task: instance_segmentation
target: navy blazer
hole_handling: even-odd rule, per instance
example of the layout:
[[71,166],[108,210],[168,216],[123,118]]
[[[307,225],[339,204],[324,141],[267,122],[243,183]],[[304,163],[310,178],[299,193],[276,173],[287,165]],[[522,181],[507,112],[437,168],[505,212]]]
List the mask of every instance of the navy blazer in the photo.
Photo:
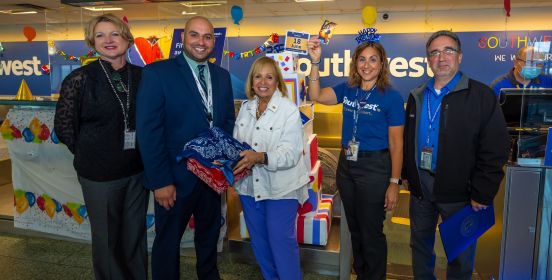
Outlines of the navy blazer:
[[[176,185],[178,196],[185,196],[191,192],[198,179],[195,175],[187,170],[185,162],[176,163],[176,155],[188,141],[209,129],[209,124],[204,112],[204,106],[198,89],[189,65],[182,54],[175,58],[156,62],[148,65],[143,69],[142,76],[137,96],[136,126],[137,138],[145,169],[145,185],[147,189],[154,190],[172,184]],[[228,71],[216,65],[208,63],[212,87],[214,124],[231,134],[233,130],[235,119],[231,81]]]

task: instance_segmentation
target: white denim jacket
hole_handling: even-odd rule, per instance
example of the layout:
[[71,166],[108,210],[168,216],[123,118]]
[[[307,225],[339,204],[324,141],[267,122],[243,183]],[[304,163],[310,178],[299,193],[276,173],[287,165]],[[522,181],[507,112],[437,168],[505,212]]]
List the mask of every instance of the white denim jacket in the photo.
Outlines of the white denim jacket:
[[302,204],[307,198],[307,191],[309,180],[309,172],[303,158],[304,135],[299,110],[295,104],[276,90],[262,116],[257,121],[256,114],[258,98],[246,101],[242,105],[235,124],[233,135],[239,141],[248,143],[256,152],[266,152],[268,157],[268,165],[258,164],[252,167],[252,175],[237,182],[234,186],[235,190],[240,194],[254,197],[256,201],[270,199],[296,198]]

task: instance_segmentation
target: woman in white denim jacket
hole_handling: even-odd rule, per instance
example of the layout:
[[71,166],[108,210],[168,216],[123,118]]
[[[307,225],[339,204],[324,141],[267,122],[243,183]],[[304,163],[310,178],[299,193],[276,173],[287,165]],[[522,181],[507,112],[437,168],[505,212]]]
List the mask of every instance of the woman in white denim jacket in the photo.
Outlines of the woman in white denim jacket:
[[237,182],[234,187],[239,194],[247,227],[250,235],[252,247],[264,279],[301,279],[300,260],[296,234],[296,220],[298,207],[308,198],[307,189],[309,181],[309,173],[303,158],[304,137],[300,115],[298,108],[287,96],[287,91],[280,71],[275,61],[267,57],[263,57],[256,60],[251,67],[245,89],[248,100],[243,103],[237,118],[234,130],[234,137],[239,141],[248,143],[253,149],[242,152],[242,159],[235,165],[235,174],[246,168],[252,169],[252,175]]

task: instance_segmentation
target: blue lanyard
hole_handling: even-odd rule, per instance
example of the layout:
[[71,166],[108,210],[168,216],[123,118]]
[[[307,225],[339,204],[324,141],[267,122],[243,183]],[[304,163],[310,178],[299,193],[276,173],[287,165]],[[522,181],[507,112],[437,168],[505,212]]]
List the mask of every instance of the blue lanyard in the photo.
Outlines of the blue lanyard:
[[441,104],[440,102],[434,114],[431,114],[430,98],[432,93],[428,93],[430,94],[427,94],[427,104],[428,120],[429,124],[427,136],[426,144],[429,145],[430,139],[430,131],[432,127],[437,115],[439,112],[441,108]]
[[[358,119],[360,108],[359,96],[359,92],[358,88],[357,88],[355,96],[355,103],[356,107],[353,113],[354,124],[353,129],[352,141],[354,141],[356,140],[356,136]],[[367,102],[373,91],[376,85],[374,83],[374,85],[369,91],[369,92],[364,100]]]

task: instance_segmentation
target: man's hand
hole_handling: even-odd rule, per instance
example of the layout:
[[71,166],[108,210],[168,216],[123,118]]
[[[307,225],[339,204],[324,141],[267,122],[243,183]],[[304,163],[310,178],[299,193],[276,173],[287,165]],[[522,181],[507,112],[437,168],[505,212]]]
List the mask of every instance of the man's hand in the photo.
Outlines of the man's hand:
[[477,212],[478,211],[486,209],[489,206],[481,204],[477,202],[472,199],[471,202],[472,209]]
[[171,207],[173,207],[176,200],[176,188],[174,184],[173,184],[154,190],[154,194],[155,200],[158,203],[167,210],[170,210]]
[[399,185],[394,183],[390,183],[387,189],[385,197],[385,203],[384,205],[385,211],[390,211],[394,209],[396,207],[398,203],[399,189],[400,189]]

